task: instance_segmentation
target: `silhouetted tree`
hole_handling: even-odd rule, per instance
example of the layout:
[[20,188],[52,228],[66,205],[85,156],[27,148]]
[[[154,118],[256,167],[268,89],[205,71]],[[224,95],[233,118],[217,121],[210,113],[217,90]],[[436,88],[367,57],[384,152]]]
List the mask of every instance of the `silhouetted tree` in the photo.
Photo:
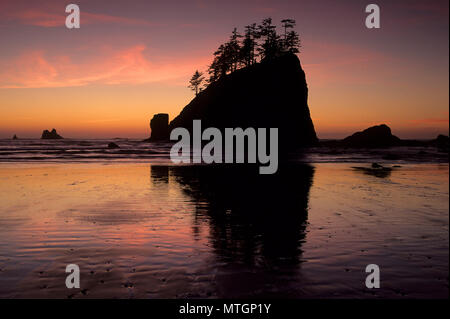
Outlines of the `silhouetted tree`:
[[261,45],[258,49],[260,53],[262,59],[270,59],[275,57],[279,55],[282,51],[282,42],[276,32],[276,26],[272,24],[272,18],[265,18],[262,22],[258,27],[259,36],[263,39],[263,43]]
[[300,52],[299,49],[301,47],[300,40],[298,33],[293,30],[289,32],[288,32],[285,43],[285,51],[291,53],[298,53]]
[[229,60],[231,72],[235,71],[238,68],[240,60],[240,52],[241,46],[240,48],[239,39],[243,37],[238,33],[236,28],[234,28],[232,32],[232,34],[229,41],[226,45],[227,55],[227,57]]
[[205,85],[208,85],[218,80],[219,78],[219,69],[217,65],[217,61],[215,57],[213,61],[211,64],[208,68],[208,71],[209,77],[206,81],[207,84]]
[[196,96],[198,95],[199,89],[204,79],[203,74],[203,73],[196,70],[189,82],[189,86],[188,86],[191,90],[195,91]]
[[216,57],[208,68],[208,71],[209,77],[206,81],[208,85],[218,80],[220,76],[219,73],[219,68],[217,64],[217,60]]
[[242,36],[238,33],[236,28],[234,28],[230,37],[229,41],[224,44],[220,45],[218,49],[214,54],[214,59],[208,70],[210,77],[208,82],[211,83],[217,80],[221,77],[225,75],[229,72],[233,72],[239,67],[241,47],[240,48],[239,40]]
[[282,21],[281,19],[282,26],[284,29],[284,39],[286,39],[288,31],[286,30],[291,29],[295,26],[296,23],[295,20],[291,19],[283,19]]
[[257,31],[255,22],[252,24],[245,27],[245,33],[241,49],[240,58],[245,67],[253,64],[256,62],[256,58],[255,49],[257,45],[256,39],[259,37],[259,33]]
[[292,29],[295,27],[296,21],[292,19],[285,19],[281,21],[284,29],[283,47],[283,51],[285,52],[294,53],[298,53],[299,51],[300,45],[300,41],[298,33],[293,30],[288,31],[288,29]]
[[[258,55],[263,59],[270,59],[281,55],[285,53],[299,53],[300,41],[298,33],[293,30],[296,22],[292,19],[284,19],[281,21],[285,33],[281,36],[276,33],[276,26],[272,24],[272,18],[265,18],[259,26],[254,23],[245,27],[245,32],[244,36],[240,35],[235,27],[227,43],[221,44],[215,52],[213,61],[208,68],[209,77],[206,81],[207,84],[213,83],[228,73],[233,72],[242,66],[249,66],[257,62]],[[240,41],[241,37],[244,40]]]
[[213,61],[209,67],[208,72],[210,76],[208,80],[209,83],[212,83],[216,81],[221,77],[225,75],[230,68],[230,65],[229,60],[227,56],[228,55],[226,45],[223,44],[219,46],[219,47],[214,53],[214,57]]

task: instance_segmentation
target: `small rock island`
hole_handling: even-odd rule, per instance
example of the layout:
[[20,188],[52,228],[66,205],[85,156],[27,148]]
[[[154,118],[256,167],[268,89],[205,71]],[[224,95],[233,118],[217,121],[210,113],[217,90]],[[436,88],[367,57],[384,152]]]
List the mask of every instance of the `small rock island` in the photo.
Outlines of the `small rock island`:
[[116,149],[121,147],[117,144],[113,142],[110,142],[107,147],[110,149]]
[[63,137],[58,134],[56,130],[56,129],[53,128],[51,131],[45,130],[44,130],[42,134],[41,139],[63,139]]
[[145,140],[150,142],[157,141],[162,141],[169,140],[169,115],[165,113],[159,113],[154,115],[150,122],[151,135],[150,139]]
[[388,147],[397,146],[401,144],[401,139],[391,133],[391,129],[385,124],[380,124],[382,125],[373,126],[366,129],[360,132],[357,132],[349,136],[342,140],[342,145],[347,147],[366,148],[371,148]]

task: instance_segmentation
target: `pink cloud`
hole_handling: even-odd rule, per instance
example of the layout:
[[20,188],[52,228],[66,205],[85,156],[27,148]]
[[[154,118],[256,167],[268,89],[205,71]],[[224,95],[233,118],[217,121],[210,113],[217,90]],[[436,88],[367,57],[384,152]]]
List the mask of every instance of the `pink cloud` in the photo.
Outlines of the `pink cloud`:
[[154,26],[158,24],[142,19],[130,18],[114,16],[103,14],[98,14],[85,12],[81,12],[80,19],[85,19],[84,23],[90,24],[101,23],[111,23],[128,25],[143,26]]
[[209,57],[190,59],[182,59],[174,60],[170,63],[152,63],[146,55],[146,47],[142,45],[137,45],[117,51],[102,49],[97,56],[77,64],[70,56],[46,56],[45,52],[40,50],[22,54],[13,60],[0,62],[0,88],[31,88],[54,87],[84,86],[91,84],[105,84],[109,85],[124,84],[137,84],[157,82],[164,82],[179,83],[190,75],[196,67],[206,66],[209,61]]
[[46,12],[33,10],[26,11],[18,12],[11,15],[13,19],[14,18],[18,20],[22,23],[27,25],[31,25],[45,27],[54,27],[61,26],[65,24],[65,16]]
[[[26,25],[45,27],[57,27],[64,26],[67,15],[60,13],[55,13],[39,10],[25,10],[8,13],[7,17]],[[81,24],[117,24],[137,26],[155,26],[156,24],[143,19],[129,18],[104,14],[100,14],[81,11],[80,14],[80,18]]]

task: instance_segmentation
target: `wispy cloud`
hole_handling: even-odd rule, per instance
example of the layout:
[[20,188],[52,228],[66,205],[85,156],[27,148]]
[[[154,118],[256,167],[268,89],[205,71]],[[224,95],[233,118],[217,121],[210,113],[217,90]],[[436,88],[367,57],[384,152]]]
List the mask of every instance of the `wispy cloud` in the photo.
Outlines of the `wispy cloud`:
[[[10,12],[5,13],[6,17],[11,20],[16,21],[22,24],[43,27],[59,27],[65,25],[66,15],[59,13],[44,11],[36,9],[24,10]],[[136,26],[153,26],[160,25],[143,19],[132,18],[102,14],[80,11],[80,19],[82,24],[116,24]]]
[[22,54],[13,60],[0,62],[0,88],[33,88],[83,86],[91,84],[105,84],[109,85],[124,84],[138,84],[156,82],[176,81],[178,79],[189,76],[193,69],[207,64],[209,58],[181,59],[175,59],[168,63],[157,63],[151,62],[147,54],[145,45],[136,45],[131,47],[116,51],[110,50],[104,50],[94,57],[80,63],[75,63],[70,56],[47,56],[45,51],[40,50]]

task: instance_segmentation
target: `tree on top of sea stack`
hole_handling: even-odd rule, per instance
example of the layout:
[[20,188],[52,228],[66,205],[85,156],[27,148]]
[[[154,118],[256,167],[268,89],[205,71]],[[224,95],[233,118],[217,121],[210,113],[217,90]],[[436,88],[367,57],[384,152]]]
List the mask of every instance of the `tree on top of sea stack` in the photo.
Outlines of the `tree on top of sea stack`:
[[242,42],[242,46],[240,50],[240,54],[241,62],[243,63],[244,67],[249,66],[256,63],[256,57],[255,50],[257,46],[257,42],[256,41],[259,37],[256,27],[256,23],[251,24],[245,27],[245,33],[244,38]]
[[204,79],[203,74],[197,70],[196,70],[194,74],[191,78],[189,82],[189,86],[188,87],[195,92],[196,96],[198,95],[200,87]]
[[[290,53],[294,54],[299,53],[300,43],[300,39],[298,34],[294,29],[296,23],[294,19],[284,19],[281,21],[284,33],[281,37],[277,32],[276,27],[272,22],[272,18],[265,18],[259,26],[254,23],[246,26],[244,37],[234,28],[228,42],[221,44],[214,53],[214,59],[208,69],[209,78],[206,82],[206,87],[210,84],[239,69],[253,65],[259,61],[268,60]],[[198,94],[198,85],[195,84],[195,76],[199,76],[197,70],[190,82],[190,88]]]
[[258,50],[262,59],[271,59],[281,54],[282,53],[283,44],[279,35],[277,34],[275,25],[272,25],[272,18],[268,18],[263,20],[261,25],[258,26],[260,36],[263,41]]
[[287,31],[289,30],[287,29],[292,29],[294,28],[296,23],[295,20],[291,19],[285,19],[281,21],[283,24],[284,32],[283,45],[283,49],[285,52],[294,53],[300,53],[299,49],[301,46],[300,39],[298,33],[294,30]]

